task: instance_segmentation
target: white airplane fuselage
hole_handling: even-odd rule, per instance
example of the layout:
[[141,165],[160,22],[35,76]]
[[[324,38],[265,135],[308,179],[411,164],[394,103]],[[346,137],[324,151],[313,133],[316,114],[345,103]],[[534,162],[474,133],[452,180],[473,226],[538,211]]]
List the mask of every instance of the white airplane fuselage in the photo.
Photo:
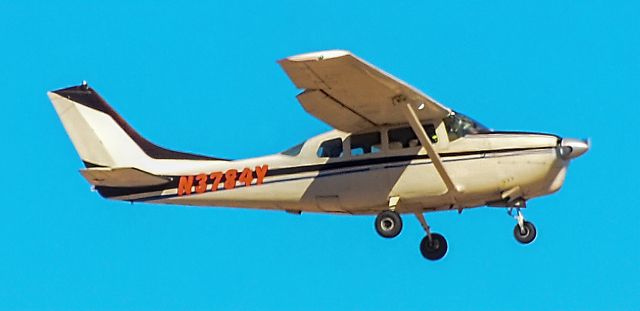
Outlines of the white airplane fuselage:
[[[561,188],[569,161],[562,158],[559,153],[560,138],[553,135],[521,133],[494,133],[466,135],[450,143],[441,138],[435,145],[450,173],[462,191],[453,199],[447,194],[448,190],[421,146],[393,151],[383,144],[380,152],[353,156],[347,154],[338,158],[319,158],[316,153],[321,142],[335,137],[346,139],[350,134],[334,130],[310,139],[305,142],[298,155],[292,156],[282,154],[232,161],[199,161],[185,160],[180,163],[169,163],[166,169],[161,166],[142,168],[154,174],[183,178],[182,193],[176,188],[111,197],[115,199],[156,203],[202,206],[222,206],[286,210],[294,212],[322,212],[356,214],[375,214],[387,209],[390,197],[400,197],[399,203],[396,210],[401,213],[476,207],[502,200],[501,193],[519,186],[523,200],[552,193]],[[249,186],[238,180],[232,189],[221,181],[213,192],[212,172],[220,172],[223,176],[230,170],[237,170],[236,179],[246,168],[256,173],[256,167],[262,168],[266,166],[266,173],[260,185],[255,178]],[[207,185],[202,193],[196,190],[203,179]],[[188,195],[185,186],[190,188]]]

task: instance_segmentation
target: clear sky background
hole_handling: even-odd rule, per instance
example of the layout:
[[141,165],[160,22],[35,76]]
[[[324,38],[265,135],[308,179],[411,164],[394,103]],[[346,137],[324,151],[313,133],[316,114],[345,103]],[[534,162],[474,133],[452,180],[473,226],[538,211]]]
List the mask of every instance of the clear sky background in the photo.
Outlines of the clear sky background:
[[[451,1],[380,2],[366,1],[225,2],[168,4],[152,1],[93,3],[85,1],[0,1],[0,90],[2,94],[2,172],[3,203],[0,209],[0,309],[103,310],[252,310],[640,310],[640,219],[637,121],[640,83],[640,6],[637,1]],[[46,96],[48,91],[89,81],[138,131],[154,142],[170,148],[230,158],[242,158],[277,152],[330,128],[304,112],[295,99],[296,89],[274,61],[293,54],[333,48],[347,49],[413,85],[452,108],[465,113],[495,129],[551,132],[566,137],[592,137],[593,149],[571,165],[565,185],[558,194],[530,201],[524,215],[538,227],[538,240],[527,246],[519,245],[512,236],[514,221],[501,209],[486,208],[426,215],[434,230],[446,235],[451,249],[440,262],[424,261],[417,248],[423,232],[415,218],[406,215],[404,232],[394,240],[383,240],[373,230],[373,216],[355,217],[230,209],[129,204],[101,199],[77,172],[82,165]]]

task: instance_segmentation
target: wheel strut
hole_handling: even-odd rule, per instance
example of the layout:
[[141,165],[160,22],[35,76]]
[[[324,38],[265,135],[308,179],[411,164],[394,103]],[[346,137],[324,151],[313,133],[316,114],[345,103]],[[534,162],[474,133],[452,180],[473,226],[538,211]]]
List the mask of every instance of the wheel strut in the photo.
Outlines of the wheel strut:
[[[507,212],[509,216],[513,217],[516,221],[518,226],[519,227],[522,234],[524,234],[524,230],[525,230],[524,226],[525,220],[523,214],[520,209],[520,207],[510,207]],[[515,210],[515,215],[514,212],[514,208]]]
[[430,241],[432,239],[431,234],[430,228],[424,217],[424,215],[420,212],[416,212],[415,214],[422,227],[426,233]]
[[420,250],[423,257],[429,260],[438,260],[442,258],[447,252],[448,248],[446,239],[441,235],[437,233],[432,233],[428,224],[426,220],[421,212],[416,212],[415,215],[418,220],[426,233],[426,236],[422,240],[420,244]]
[[515,217],[517,221],[517,223],[520,229],[521,234],[523,234],[525,233],[524,222],[524,217],[522,213],[518,207],[517,210],[517,214]]

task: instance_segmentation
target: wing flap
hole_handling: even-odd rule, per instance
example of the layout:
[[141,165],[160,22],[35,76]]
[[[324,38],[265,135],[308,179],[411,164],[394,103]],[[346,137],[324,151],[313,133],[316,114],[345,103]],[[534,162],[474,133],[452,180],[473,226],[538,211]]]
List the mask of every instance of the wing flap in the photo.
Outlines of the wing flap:
[[170,182],[170,178],[158,176],[135,168],[90,168],[81,170],[80,172],[90,184],[97,186],[122,187],[134,187],[160,185]]
[[307,90],[297,96],[297,98],[303,107],[308,113],[317,117],[337,129],[349,127],[368,128],[376,125],[372,122],[359,114],[348,107],[337,101],[322,90]]

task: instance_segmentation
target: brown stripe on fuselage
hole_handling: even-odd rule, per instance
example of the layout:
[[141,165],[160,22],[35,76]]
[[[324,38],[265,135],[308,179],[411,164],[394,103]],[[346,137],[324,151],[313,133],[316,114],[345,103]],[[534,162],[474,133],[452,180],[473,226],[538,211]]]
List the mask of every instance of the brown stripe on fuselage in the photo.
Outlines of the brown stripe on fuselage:
[[[420,160],[429,159],[428,155],[424,154],[420,155],[407,155],[391,156],[376,158],[351,160],[327,163],[268,169],[266,177],[270,177],[310,172],[316,171],[320,172],[329,170],[350,168],[354,167],[407,162],[407,166],[411,160]],[[156,186],[138,187],[123,188],[119,187],[109,187],[97,186],[96,189],[102,196],[107,198],[153,192],[159,192],[170,189],[177,188],[180,176],[163,176],[171,179],[171,181],[165,184]],[[549,146],[546,147],[513,148],[459,152],[441,153],[440,155],[445,162],[458,160],[448,158],[463,156],[497,153],[504,153],[542,150],[555,148],[555,146]],[[225,180],[224,175],[221,182]]]

